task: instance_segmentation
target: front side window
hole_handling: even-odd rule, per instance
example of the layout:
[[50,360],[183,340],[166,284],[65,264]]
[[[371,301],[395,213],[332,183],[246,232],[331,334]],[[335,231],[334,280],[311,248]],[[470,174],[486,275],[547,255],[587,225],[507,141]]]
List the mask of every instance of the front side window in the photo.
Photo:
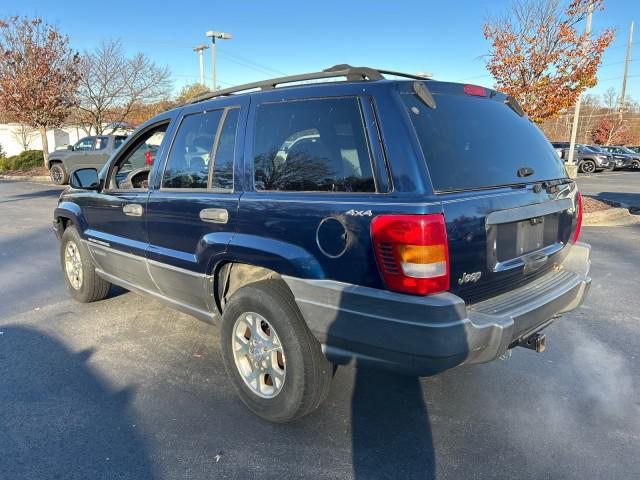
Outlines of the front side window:
[[360,105],[357,98],[333,98],[261,104],[257,109],[254,144],[254,180],[256,190],[287,191],[370,192],[375,191],[371,162]]
[[148,188],[148,177],[157,155],[169,124],[165,123],[149,130],[136,139],[131,147],[119,158],[114,166],[109,184],[110,188],[115,189]]
[[219,123],[221,119],[223,110],[191,114],[184,117],[179,127],[168,158],[162,181],[162,188],[181,188],[206,189],[208,185],[209,167]]
[[74,151],[89,151],[93,150],[94,147],[95,137],[85,137],[77,142],[74,147]]

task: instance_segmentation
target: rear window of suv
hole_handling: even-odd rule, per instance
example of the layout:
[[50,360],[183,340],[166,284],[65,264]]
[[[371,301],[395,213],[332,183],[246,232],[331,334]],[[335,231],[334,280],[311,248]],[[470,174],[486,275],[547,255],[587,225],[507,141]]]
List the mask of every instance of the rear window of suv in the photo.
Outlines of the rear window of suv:
[[[414,127],[427,164],[434,190],[442,192],[483,188],[562,178],[567,177],[563,164],[544,135],[526,116],[522,117],[500,100],[462,94],[439,94],[433,91],[436,104],[434,109],[429,108],[414,94],[402,94],[402,98]],[[523,167],[533,168],[534,174],[523,178],[518,176],[518,170]]]

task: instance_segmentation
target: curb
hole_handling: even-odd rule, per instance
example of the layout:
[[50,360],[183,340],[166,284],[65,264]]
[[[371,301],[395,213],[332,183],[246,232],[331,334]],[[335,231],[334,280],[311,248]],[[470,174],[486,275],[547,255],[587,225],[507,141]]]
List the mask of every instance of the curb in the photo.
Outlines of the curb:
[[50,183],[52,184],[51,180],[49,176],[20,176],[0,175],[0,180],[22,181],[27,182]]
[[640,223],[640,216],[631,214],[627,208],[611,208],[606,210],[588,213],[583,214],[583,226],[618,226],[636,223]]

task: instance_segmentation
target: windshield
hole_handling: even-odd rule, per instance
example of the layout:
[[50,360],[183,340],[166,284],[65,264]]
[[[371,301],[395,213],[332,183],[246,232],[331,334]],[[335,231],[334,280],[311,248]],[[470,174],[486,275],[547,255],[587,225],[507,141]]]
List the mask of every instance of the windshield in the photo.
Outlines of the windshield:
[[[432,88],[436,105],[434,109],[428,107],[414,94],[402,94],[402,98],[417,134],[435,191],[447,191],[473,189],[563,178],[567,175],[564,166],[552,146],[539,129],[526,117],[521,117],[514,110],[498,99],[459,94],[439,94]],[[534,171],[526,177],[518,177],[518,170],[526,167]],[[462,85],[456,85],[462,92]]]

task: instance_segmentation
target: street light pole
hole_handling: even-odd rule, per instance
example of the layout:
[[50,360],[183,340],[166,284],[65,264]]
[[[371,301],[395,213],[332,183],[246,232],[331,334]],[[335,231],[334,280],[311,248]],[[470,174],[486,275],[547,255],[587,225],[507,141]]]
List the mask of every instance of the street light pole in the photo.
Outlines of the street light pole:
[[199,53],[199,57],[200,77],[200,85],[204,85],[204,65],[203,52],[204,50],[210,48],[206,45],[204,44],[201,45],[193,48],[193,51]]
[[[576,101],[573,121],[567,163],[567,172],[571,178],[575,178],[577,175],[577,166],[574,161],[575,143],[577,133],[581,103],[581,95],[579,95]],[[584,48],[587,49],[591,29],[593,9],[593,1],[589,1],[585,30],[585,39]]]
[[628,69],[630,61],[633,38],[634,23],[632,19],[630,26],[626,55],[624,71],[623,80],[620,99],[620,107],[619,114],[621,120],[623,115],[625,106],[625,101],[626,89],[628,74]]
[[216,91],[216,39],[232,39],[232,35],[229,33],[211,30],[206,32],[206,36],[211,38],[212,44],[211,49],[212,47],[212,91]]

